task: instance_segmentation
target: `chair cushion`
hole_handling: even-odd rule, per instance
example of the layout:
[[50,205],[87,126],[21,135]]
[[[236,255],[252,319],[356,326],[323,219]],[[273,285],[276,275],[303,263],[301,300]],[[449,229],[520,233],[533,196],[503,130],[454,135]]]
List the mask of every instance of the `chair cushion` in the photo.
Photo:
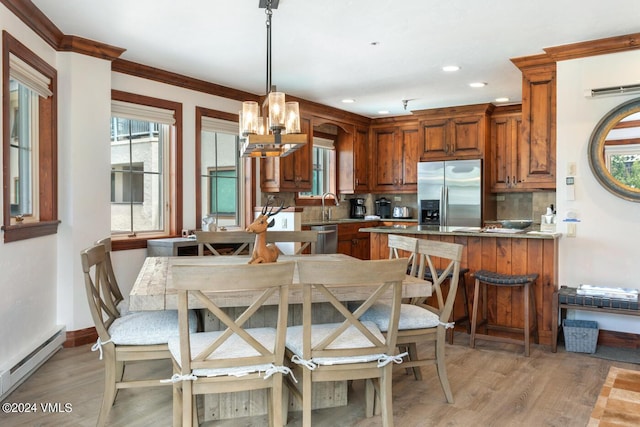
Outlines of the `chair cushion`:
[[[350,326],[327,348],[332,349],[372,347],[371,342],[365,338],[355,327]],[[376,361],[385,354],[370,354],[372,355],[337,357],[329,357],[315,358],[311,361],[318,365],[328,365],[358,363]],[[302,358],[303,352],[303,326],[293,326],[287,328],[286,347],[300,358]],[[316,324],[312,325],[311,340],[311,345],[314,346],[320,342],[334,330],[340,323],[332,324]],[[374,334],[380,341],[385,342],[385,338],[373,322],[362,322],[364,326]]]
[[483,282],[498,285],[523,285],[527,283],[535,281],[539,277],[537,273],[518,275],[503,274],[486,270],[479,270],[472,274],[475,278]]
[[116,307],[118,310],[120,314],[120,316],[124,316],[130,313],[129,306],[129,301],[125,299],[119,302]]
[[[228,339],[206,359],[208,360],[223,359],[237,359],[237,366],[230,368],[200,369],[194,369],[192,373],[197,376],[204,377],[210,377],[227,375],[240,376],[256,372],[263,372],[273,366],[271,363],[254,365],[241,365],[241,358],[257,356],[261,354],[237,335],[234,334]],[[202,351],[218,337],[224,332],[222,331],[213,331],[209,332],[194,333],[190,334],[190,344],[192,357],[198,354]],[[244,330],[248,333],[269,350],[273,350],[275,346],[276,334],[276,329],[272,328],[253,328]],[[180,341],[178,335],[169,339],[168,346],[171,353],[175,361],[181,366],[181,360]]]
[[[178,335],[178,312],[175,310],[168,310],[164,311],[149,311],[131,312],[114,320],[108,330],[111,337],[112,342],[117,345],[141,345],[166,344],[169,338]],[[195,332],[197,325],[197,317],[195,311],[189,311],[189,318],[190,328]]]
[[[398,329],[403,330],[433,328],[438,326],[439,322],[439,317],[434,313],[421,307],[411,304],[402,304]],[[384,303],[376,303],[363,314],[360,319],[374,322],[381,331],[386,332],[388,325],[391,312],[391,306]]]

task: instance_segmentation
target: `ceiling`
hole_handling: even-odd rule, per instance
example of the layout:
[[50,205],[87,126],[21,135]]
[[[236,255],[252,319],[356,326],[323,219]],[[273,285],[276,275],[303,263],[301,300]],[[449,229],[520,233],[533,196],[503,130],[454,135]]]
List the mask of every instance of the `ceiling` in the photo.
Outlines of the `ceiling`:
[[[273,11],[272,40],[272,80],[279,90],[291,95],[369,117],[408,114],[413,110],[491,102],[500,97],[507,97],[510,103],[521,102],[521,74],[509,59],[543,53],[543,48],[640,32],[640,0],[545,0],[525,1],[503,0],[321,0],[280,0],[279,8]],[[79,36],[126,49],[120,58],[256,94],[266,93],[266,33],[264,9],[258,8],[259,0],[31,0],[65,34]],[[461,70],[450,73],[441,70],[444,65],[459,65]],[[468,85],[473,82],[486,82],[486,87],[473,89]],[[342,103],[345,98],[355,99],[353,104]],[[403,108],[402,100],[408,100],[407,109]]]

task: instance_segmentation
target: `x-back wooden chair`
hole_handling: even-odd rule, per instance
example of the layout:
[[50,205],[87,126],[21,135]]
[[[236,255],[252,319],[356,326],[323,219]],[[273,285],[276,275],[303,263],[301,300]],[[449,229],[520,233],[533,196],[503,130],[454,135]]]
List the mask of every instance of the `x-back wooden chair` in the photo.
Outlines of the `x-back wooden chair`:
[[205,246],[212,254],[217,256],[222,255],[214,245],[226,244],[229,245],[239,245],[230,255],[238,255],[246,252],[251,253],[253,249],[253,245],[255,240],[255,234],[247,231],[195,231],[196,239],[198,246],[198,255],[200,256],[204,255]]
[[[287,322],[289,287],[292,282],[295,262],[279,262],[265,264],[217,265],[188,265],[176,263],[172,265],[172,283],[178,294],[178,309],[180,321],[180,336],[170,340],[169,346],[174,362],[174,425],[190,426],[195,423],[195,396],[201,394],[222,393],[262,389],[268,389],[269,426],[281,427],[283,416],[283,375],[290,371],[283,364],[286,328]],[[219,320],[224,329],[219,331],[203,332],[194,334],[189,332],[187,314],[190,301],[197,301]],[[217,297],[224,299],[224,292],[245,290],[256,295],[252,303],[234,320],[216,302]],[[278,305],[276,326],[272,327],[249,328],[250,319],[266,303]]]
[[[104,245],[100,243],[80,252],[87,299],[93,321],[99,338],[91,350],[100,352],[100,358],[105,360],[105,378],[103,398],[97,423],[99,427],[105,424],[111,407],[119,389],[128,388],[162,386],[161,377],[157,379],[124,380],[125,362],[164,359],[171,359],[167,344],[169,337],[178,334],[178,320],[177,311],[135,312],[121,316],[112,303],[106,303],[111,298],[110,294],[105,295],[104,291],[109,288],[109,268],[107,262],[107,253]],[[189,315],[196,324],[196,314],[192,312]]]
[[[300,281],[303,287],[303,325],[289,327],[287,331],[287,356],[296,378],[301,379],[301,384],[295,384],[287,377],[287,383],[293,395],[302,402],[304,427],[311,427],[312,382],[366,379],[366,417],[373,416],[374,389],[381,403],[383,426],[393,426],[393,415],[391,389],[392,379],[392,362],[401,363],[401,357],[396,354],[396,332],[398,323],[403,281],[406,276],[407,259],[389,260],[363,261],[358,260],[335,262],[303,260],[297,261]],[[386,326],[389,332],[385,337],[374,323],[361,321],[360,316],[374,303],[385,298],[391,300],[392,313]],[[344,322],[319,324],[312,323],[312,305],[315,293],[328,302],[344,317]],[[374,285],[367,293],[368,297],[353,313],[334,294],[346,288],[354,288]]]

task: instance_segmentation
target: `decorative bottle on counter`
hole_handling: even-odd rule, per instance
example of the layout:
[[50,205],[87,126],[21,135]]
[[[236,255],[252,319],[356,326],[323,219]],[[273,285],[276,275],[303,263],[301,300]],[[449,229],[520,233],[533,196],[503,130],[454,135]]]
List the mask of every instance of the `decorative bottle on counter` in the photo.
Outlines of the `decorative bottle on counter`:
[[540,231],[545,232],[556,232],[556,216],[552,205],[547,208],[546,214],[541,215],[541,220]]

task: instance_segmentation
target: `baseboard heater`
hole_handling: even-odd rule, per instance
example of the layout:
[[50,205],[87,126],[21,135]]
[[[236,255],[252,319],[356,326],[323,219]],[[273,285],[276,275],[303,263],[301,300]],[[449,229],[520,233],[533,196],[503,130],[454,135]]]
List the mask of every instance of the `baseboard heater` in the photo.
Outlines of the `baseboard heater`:
[[7,396],[21,384],[38,368],[59,350],[62,346],[66,338],[65,328],[62,327],[24,358],[17,363],[12,367],[0,373],[0,401],[4,400]]
[[597,96],[616,95],[627,94],[636,92],[640,91],[640,84],[634,84],[630,85],[625,85],[593,89],[589,89],[585,91],[585,97],[590,98],[599,97]]

